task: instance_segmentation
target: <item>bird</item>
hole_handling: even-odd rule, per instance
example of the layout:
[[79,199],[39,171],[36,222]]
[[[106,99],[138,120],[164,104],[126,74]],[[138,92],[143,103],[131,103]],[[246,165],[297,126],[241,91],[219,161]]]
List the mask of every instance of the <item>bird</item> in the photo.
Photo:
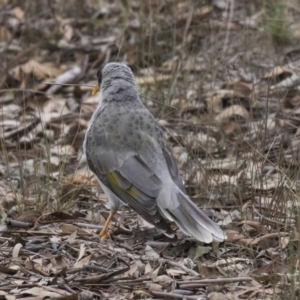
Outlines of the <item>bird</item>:
[[191,201],[186,192],[180,173],[162,129],[156,119],[144,105],[140,98],[133,73],[129,67],[123,63],[111,62],[106,64],[97,71],[97,84],[92,93],[99,91],[99,101],[97,107],[92,116],[87,129],[83,146],[88,166],[98,179],[101,187],[107,198],[110,213],[100,233],[100,237],[103,241],[107,236],[110,223],[121,203],[126,204],[139,214],[142,218],[159,229],[168,237],[174,237],[175,233],[171,228],[170,223],[175,223],[184,234],[201,242],[208,243],[215,241],[222,242],[225,238],[225,234],[222,229]]

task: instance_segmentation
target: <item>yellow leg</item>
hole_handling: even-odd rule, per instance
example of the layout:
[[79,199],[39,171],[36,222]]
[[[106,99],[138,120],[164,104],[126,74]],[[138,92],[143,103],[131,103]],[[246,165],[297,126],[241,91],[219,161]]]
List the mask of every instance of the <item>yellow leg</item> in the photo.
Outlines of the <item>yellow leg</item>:
[[101,240],[105,240],[107,236],[108,230],[108,228],[116,211],[111,211],[99,235],[101,239]]

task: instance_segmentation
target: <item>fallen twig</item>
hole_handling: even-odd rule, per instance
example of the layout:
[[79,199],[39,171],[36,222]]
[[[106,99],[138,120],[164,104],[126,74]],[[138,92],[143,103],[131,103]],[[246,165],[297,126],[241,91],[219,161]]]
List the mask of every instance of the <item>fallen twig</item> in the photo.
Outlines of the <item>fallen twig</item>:
[[152,294],[156,296],[163,297],[165,300],[165,298],[178,299],[195,300],[202,300],[209,299],[205,296],[196,295],[190,296],[184,295],[172,293],[160,292],[153,291]]
[[5,222],[6,224],[7,225],[11,227],[26,228],[33,227],[33,223],[25,222],[18,221],[7,218]]
[[184,289],[193,288],[197,288],[209,285],[221,284],[246,281],[251,281],[253,280],[249,277],[235,277],[233,278],[223,278],[211,279],[195,280],[179,282],[179,284],[180,288]]

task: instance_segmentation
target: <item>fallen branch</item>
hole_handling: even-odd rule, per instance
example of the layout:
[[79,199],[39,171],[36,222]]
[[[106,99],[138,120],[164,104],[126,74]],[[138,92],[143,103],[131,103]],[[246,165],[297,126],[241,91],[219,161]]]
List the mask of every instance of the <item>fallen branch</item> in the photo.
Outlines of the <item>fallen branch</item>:
[[235,277],[231,278],[222,278],[212,279],[194,280],[178,282],[181,289],[196,288],[197,288],[209,285],[222,284],[238,282],[247,281],[252,281],[252,278],[248,277]]
[[156,296],[163,297],[165,300],[165,298],[178,299],[195,300],[204,300],[209,299],[205,296],[196,295],[190,296],[185,295],[172,293],[160,292],[153,291],[152,294]]
[[33,223],[25,222],[18,221],[7,218],[6,218],[5,222],[7,226],[14,227],[22,228],[26,228],[33,227]]

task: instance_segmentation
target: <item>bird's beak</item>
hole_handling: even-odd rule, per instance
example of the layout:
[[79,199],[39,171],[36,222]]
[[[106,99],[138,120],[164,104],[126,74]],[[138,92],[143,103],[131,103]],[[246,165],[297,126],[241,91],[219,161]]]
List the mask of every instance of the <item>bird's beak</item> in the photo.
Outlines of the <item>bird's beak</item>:
[[98,93],[100,89],[99,88],[97,85],[93,87],[92,93],[93,97],[96,93]]

